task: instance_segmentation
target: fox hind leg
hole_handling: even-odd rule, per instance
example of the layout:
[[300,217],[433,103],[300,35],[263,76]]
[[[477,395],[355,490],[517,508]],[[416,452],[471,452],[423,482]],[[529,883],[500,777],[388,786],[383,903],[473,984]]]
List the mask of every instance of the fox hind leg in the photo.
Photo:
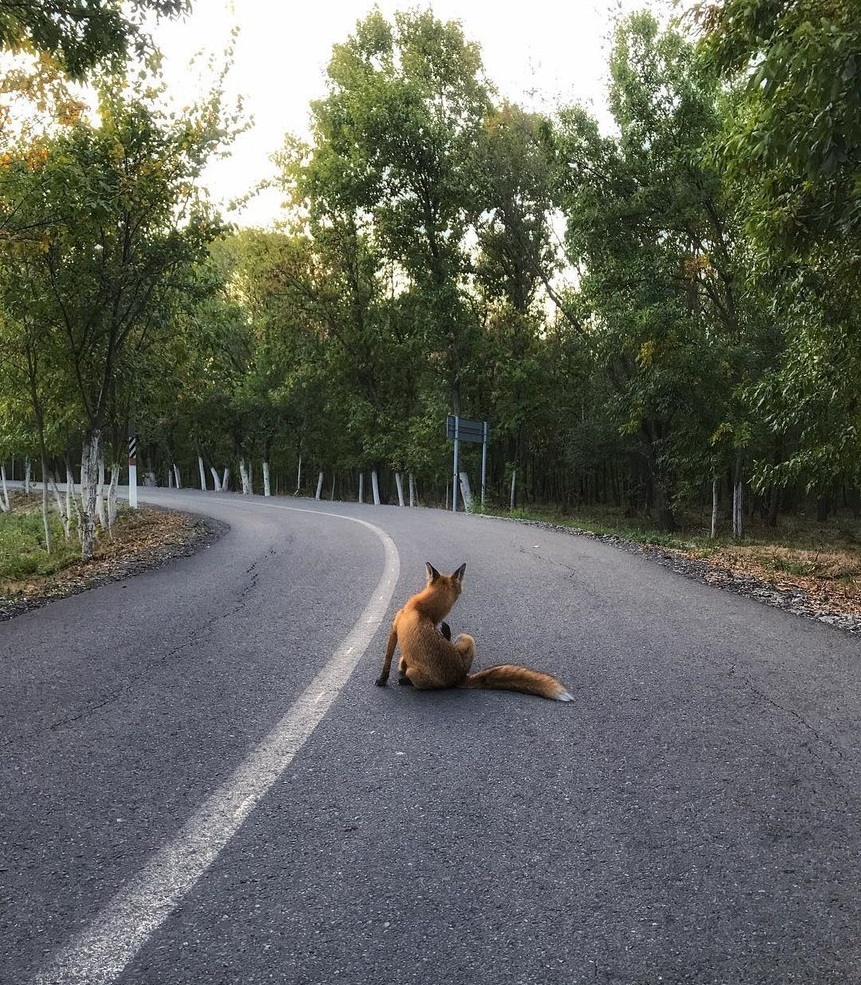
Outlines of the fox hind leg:
[[383,667],[381,673],[374,683],[378,686],[385,686],[388,679],[392,660],[397,644],[398,639],[396,627],[393,625],[388,638]]
[[439,687],[438,682],[429,676],[423,668],[416,666],[412,666],[404,669],[401,673],[401,678],[400,683],[413,686],[417,689],[430,689]]
[[407,665],[403,656],[401,656],[398,667],[398,684],[411,686],[412,682],[407,672]]
[[475,656],[475,642],[472,636],[464,633],[459,635],[454,641],[453,644],[459,656],[465,677],[469,672]]

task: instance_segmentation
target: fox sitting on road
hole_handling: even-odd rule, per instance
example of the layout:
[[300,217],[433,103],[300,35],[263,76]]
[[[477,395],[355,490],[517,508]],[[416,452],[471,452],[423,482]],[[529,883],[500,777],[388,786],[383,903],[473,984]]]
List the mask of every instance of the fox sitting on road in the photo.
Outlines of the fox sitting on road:
[[452,643],[450,629],[443,620],[461,594],[465,563],[451,574],[441,574],[427,562],[427,584],[424,590],[412,596],[396,614],[388,640],[382,671],[376,682],[377,686],[386,686],[395,649],[400,643],[399,682],[421,689],[461,687],[466,688],[490,688],[518,691],[560,701],[572,701],[572,697],[562,684],[550,675],[524,667],[510,664],[496,665],[473,674],[469,673],[475,654],[475,642],[472,636],[461,633]]

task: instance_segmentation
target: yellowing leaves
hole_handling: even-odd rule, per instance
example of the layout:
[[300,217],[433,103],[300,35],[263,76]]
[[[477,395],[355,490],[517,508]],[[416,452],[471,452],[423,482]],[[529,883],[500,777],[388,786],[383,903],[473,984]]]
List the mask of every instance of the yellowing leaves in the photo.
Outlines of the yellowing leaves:
[[654,339],[649,339],[641,345],[637,359],[638,364],[644,368],[651,367],[655,359],[656,349],[656,344]]
[[32,171],[40,170],[48,160],[48,151],[43,145],[34,145],[23,152],[8,152],[0,154],[0,169],[10,169],[17,165],[22,165]]
[[64,126],[73,126],[80,122],[86,110],[85,104],[78,100],[69,98],[58,104],[56,111],[57,121]]

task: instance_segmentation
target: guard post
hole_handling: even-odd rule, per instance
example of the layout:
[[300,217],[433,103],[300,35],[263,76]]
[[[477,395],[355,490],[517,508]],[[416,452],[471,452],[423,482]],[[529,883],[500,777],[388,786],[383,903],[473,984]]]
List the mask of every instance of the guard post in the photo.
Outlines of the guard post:
[[129,482],[129,493],[128,498],[130,508],[137,509],[138,505],[137,498],[137,468],[136,455],[137,441],[135,433],[130,433],[128,439],[128,460]]

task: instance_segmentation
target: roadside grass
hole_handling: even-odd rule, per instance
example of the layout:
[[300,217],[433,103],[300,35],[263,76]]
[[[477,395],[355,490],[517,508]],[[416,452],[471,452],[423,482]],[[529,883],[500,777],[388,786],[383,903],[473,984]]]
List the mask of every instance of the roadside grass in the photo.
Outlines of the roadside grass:
[[59,518],[52,512],[49,517],[53,539],[54,551],[49,555],[45,550],[45,535],[40,500],[28,499],[21,494],[11,494],[10,499],[12,508],[10,512],[0,514],[0,593],[4,593],[20,582],[52,575],[80,558],[80,546],[77,540],[65,541]]
[[75,535],[66,541],[58,516],[51,510],[54,551],[50,555],[45,551],[44,534],[40,495],[25,496],[21,491],[10,492],[11,511],[0,515],[0,619],[4,611],[4,602],[25,599],[62,597],[110,577],[121,577],[135,562],[157,563],[194,538],[200,526],[189,516],[144,506],[133,511],[121,503],[112,533],[99,530],[93,558],[82,562],[80,543]]

